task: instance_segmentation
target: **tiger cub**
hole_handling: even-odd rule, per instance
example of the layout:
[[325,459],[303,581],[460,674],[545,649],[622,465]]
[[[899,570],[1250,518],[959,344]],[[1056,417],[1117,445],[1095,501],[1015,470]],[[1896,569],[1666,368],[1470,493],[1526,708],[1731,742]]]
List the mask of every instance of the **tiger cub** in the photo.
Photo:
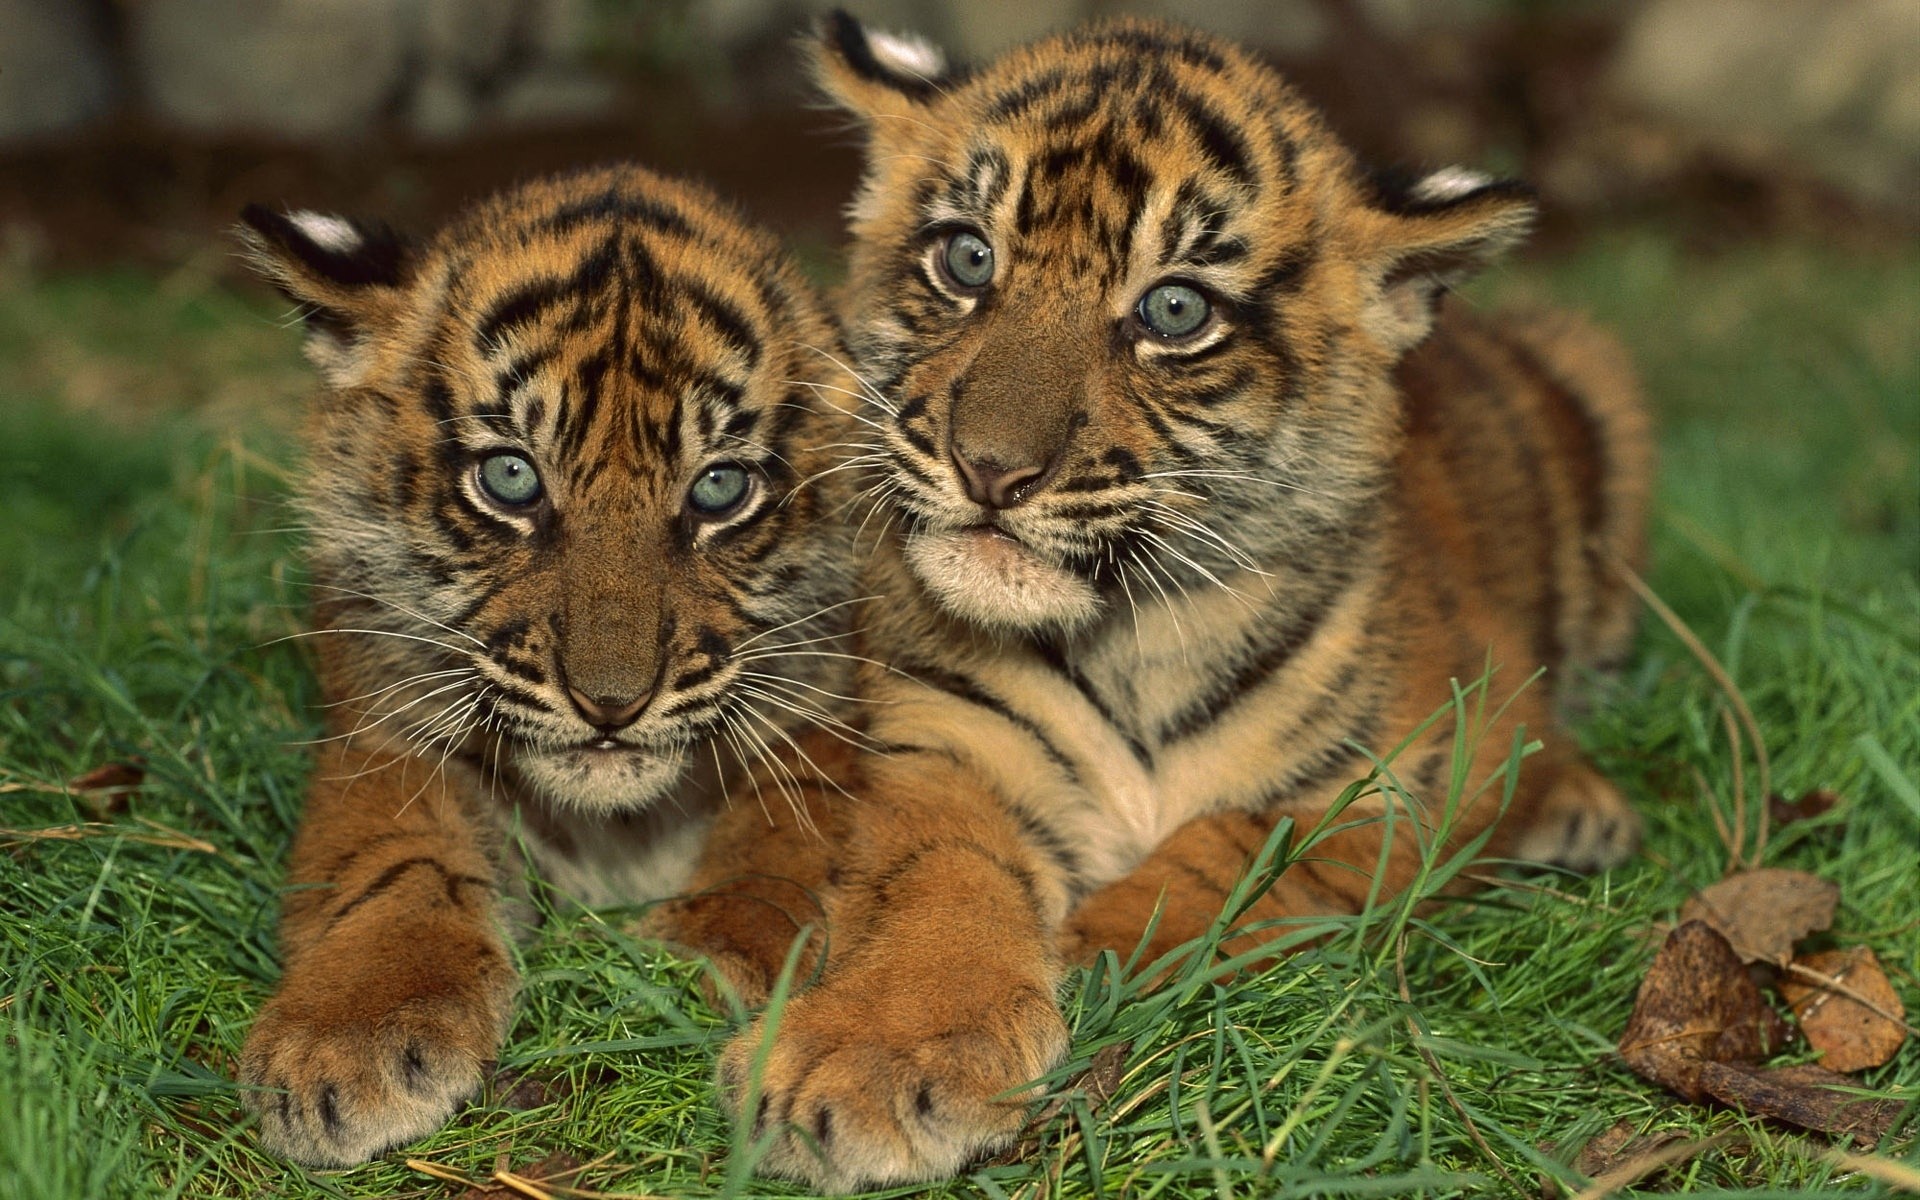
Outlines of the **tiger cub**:
[[826,645],[840,628],[848,553],[826,447],[844,436],[834,398],[850,392],[823,307],[774,240],[707,192],[630,166],[535,181],[478,203],[425,242],[329,215],[248,208],[240,231],[251,262],[302,307],[309,353],[327,387],[310,417],[300,498],[308,527],[318,670],[329,717],[289,864],[281,930],[284,977],[247,1037],[240,1070],[266,1146],[309,1165],[349,1165],[438,1128],[478,1086],[508,1027],[517,980],[500,925],[522,847],[560,894],[589,903],[650,900],[682,888],[722,791],[720,763],[792,752],[799,717],[829,718],[821,698],[841,692]]
[[[1527,190],[1455,168],[1400,183],[1369,174],[1277,73],[1230,43],[1166,25],[1122,19],[1042,41],[974,71],[951,70],[935,48],[833,15],[813,46],[819,80],[866,131],[868,171],[855,200],[843,318],[866,387],[885,529],[858,590],[886,597],[857,616],[868,654],[894,670],[860,668],[878,753],[858,763],[848,840],[831,874],[832,958],[819,982],[786,1007],[761,1069],[763,1021],[724,1051],[720,1081],[735,1104],[753,1095],[769,1170],[833,1189],[936,1178],[1013,1139],[1033,1080],[1061,1059],[1068,1037],[1054,997],[1066,961],[1136,944],[1157,916],[1147,960],[1206,931],[1237,877],[1283,816],[1310,830],[1344,788],[1401,745],[1390,769],[1415,806],[1388,836],[1381,793],[1366,796],[1245,915],[1248,921],[1357,912],[1373,889],[1404,889],[1436,832],[1453,848],[1485,835],[1484,853],[1596,869],[1621,861],[1636,844],[1636,816],[1553,720],[1559,693],[1626,652],[1634,612],[1612,563],[1639,560],[1651,462],[1647,425],[1630,372],[1613,342],[1570,316],[1485,318],[1443,301],[1447,287],[1522,238],[1536,213]],[[1491,694],[1458,811],[1443,813],[1454,768],[1452,720],[1414,731],[1491,662]],[[781,833],[746,811],[712,843],[714,861]],[[1539,743],[1507,804],[1495,773],[1520,731]]]

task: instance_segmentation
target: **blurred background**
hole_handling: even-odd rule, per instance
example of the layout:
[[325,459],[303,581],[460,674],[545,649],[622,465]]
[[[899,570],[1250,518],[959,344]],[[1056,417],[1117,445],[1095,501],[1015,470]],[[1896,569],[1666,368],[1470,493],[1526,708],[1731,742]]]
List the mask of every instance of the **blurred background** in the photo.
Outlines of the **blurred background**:
[[[801,238],[832,239],[856,163],[832,119],[811,111],[791,43],[820,3],[784,0],[0,0],[0,228],[14,264],[179,263],[203,251],[244,201],[262,200],[384,214],[402,225],[428,226],[462,200],[529,172],[623,156],[706,177]],[[1126,11],[1187,20],[1262,49],[1320,102],[1365,155],[1410,164],[1478,163],[1522,173],[1543,189],[1554,233],[1630,216],[1675,220],[1709,243],[1786,231],[1821,231],[1854,244],[1912,234],[1920,180],[1920,4],[1905,0],[921,0],[856,0],[849,6],[872,25],[927,34],[965,61],[1094,16]]]

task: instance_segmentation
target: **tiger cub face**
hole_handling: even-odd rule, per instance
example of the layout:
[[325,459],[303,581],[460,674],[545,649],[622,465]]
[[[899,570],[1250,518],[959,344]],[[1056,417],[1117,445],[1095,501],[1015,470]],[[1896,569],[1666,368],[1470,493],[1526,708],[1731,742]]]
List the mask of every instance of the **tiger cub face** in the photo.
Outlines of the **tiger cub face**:
[[829,518],[831,481],[803,487],[827,468],[835,421],[831,328],[781,249],[705,192],[628,167],[538,181],[482,202],[425,243],[410,243],[379,227],[313,213],[248,209],[242,234],[254,264],[304,307],[309,354],[330,386],[310,425],[302,500],[309,527],[328,698],[360,701],[362,737],[384,731],[431,753],[473,754],[550,802],[604,812],[647,804],[675,782],[689,756],[717,737],[743,755],[774,743],[785,715],[813,708],[802,689],[827,657],[784,650],[822,635],[844,587],[840,524]]
[[887,401],[885,447],[897,505],[907,517],[906,562],[932,596],[955,615],[1002,630],[1071,632],[1099,619],[1125,597],[1168,596],[1246,568],[1273,571],[1348,527],[1381,486],[1396,449],[1399,418],[1389,379],[1396,360],[1427,333],[1442,285],[1523,235],[1534,210],[1525,190],[1453,168],[1400,187],[1374,181],[1274,71],[1227,42],[1160,24],[1122,20],[1039,42],[975,71],[951,69],[937,50],[915,39],[869,32],[841,13],[823,24],[813,58],[821,84],[866,127],[869,170],[851,211],[855,240],[845,301],[853,351]]

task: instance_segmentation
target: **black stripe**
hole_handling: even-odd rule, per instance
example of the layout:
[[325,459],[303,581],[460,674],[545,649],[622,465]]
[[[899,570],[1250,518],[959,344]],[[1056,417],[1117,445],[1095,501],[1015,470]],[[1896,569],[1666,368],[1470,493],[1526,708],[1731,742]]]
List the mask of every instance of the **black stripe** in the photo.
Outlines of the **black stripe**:
[[758,363],[762,352],[759,338],[746,314],[729,300],[689,280],[680,288],[684,299],[699,316],[718,333],[725,342],[744,356],[749,372]]
[[1251,184],[1255,178],[1248,146],[1237,130],[1201,98],[1181,91],[1175,91],[1172,96],[1176,111],[1186,118],[1196,134],[1207,157],[1218,168],[1242,184]]
[[475,347],[485,352],[498,345],[504,332],[536,320],[549,309],[567,298],[569,290],[566,280],[547,278],[522,285],[494,305],[476,326],[474,341]]
[[1080,783],[1079,774],[1071,759],[1062,752],[1035,720],[1020,712],[967,676],[930,663],[898,660],[895,665],[902,671],[919,682],[964,701],[992,712],[1033,738],[1045,755],[1071,782]]
[[394,886],[399,879],[417,867],[430,867],[440,875],[445,885],[447,902],[457,907],[459,903],[458,890],[461,886],[476,885],[492,888],[492,881],[474,876],[452,872],[437,859],[426,855],[400,860],[387,868],[360,892],[336,910],[329,919],[329,929],[363,904],[379,896]]
[[995,796],[1000,808],[1018,825],[1025,840],[1049,860],[1068,882],[1071,889],[1081,876],[1083,868],[1079,855],[1060,832],[1024,807]]
[[535,228],[548,233],[567,233],[587,223],[610,222],[629,226],[637,225],[676,237],[693,237],[694,230],[683,214],[656,199],[610,186],[596,195],[565,203],[537,222]]
[[1003,122],[1022,115],[1063,88],[1068,80],[1068,73],[1062,68],[1054,68],[1026,80],[1010,90],[1000,93],[989,107],[985,118],[988,123]]
[[1113,731],[1121,736],[1137,761],[1150,769],[1153,764],[1152,751],[1128,729],[1121,724],[1117,716],[1090,681],[1066,656],[1062,648],[1052,639],[1041,638],[1034,641],[1035,650],[1049,667],[1074,687],[1088,704]]
[[864,881],[883,910],[889,906],[889,889],[930,857],[955,853],[971,853],[983,859],[1013,880],[1020,890],[1036,921],[1044,920],[1044,907],[1041,902],[1037,881],[1030,870],[1019,864],[1005,859],[983,844],[971,839],[957,838],[944,838],[927,842],[906,852],[885,869]]
[[1240,666],[1222,679],[1217,672],[1213,686],[1163,724],[1155,740],[1163,746],[1190,738],[1214,724],[1249,693],[1263,684],[1311,642],[1339,601],[1349,593],[1344,576],[1325,589],[1306,609],[1272,630],[1272,636],[1256,648],[1251,646],[1252,656],[1241,661]]
[[1152,58],[1174,57],[1192,66],[1216,73],[1224,71],[1227,63],[1219,54],[1192,35],[1139,28],[1103,29],[1081,37],[1082,44],[1094,46],[1112,46]]

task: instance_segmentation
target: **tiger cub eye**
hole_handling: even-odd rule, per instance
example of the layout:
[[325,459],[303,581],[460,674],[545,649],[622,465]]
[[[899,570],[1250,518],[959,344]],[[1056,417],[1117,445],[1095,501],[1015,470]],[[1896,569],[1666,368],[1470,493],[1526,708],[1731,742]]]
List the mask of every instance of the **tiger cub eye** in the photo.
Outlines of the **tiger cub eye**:
[[984,239],[972,232],[963,230],[952,235],[946,243],[943,260],[947,273],[958,284],[971,288],[985,286],[994,276],[994,252]]
[[503,505],[521,507],[528,505],[539,499],[542,493],[541,481],[533,465],[523,456],[511,453],[501,453],[488,456],[479,464],[478,475],[480,486],[492,498]]
[[688,503],[699,514],[710,517],[723,515],[735,508],[743,501],[748,491],[750,479],[745,468],[732,462],[711,465],[701,472],[689,490]]
[[1143,298],[1138,307],[1138,316],[1145,328],[1162,337],[1179,338],[1192,334],[1205,324],[1211,312],[1210,303],[1197,289],[1181,284],[1162,284],[1151,289]]

